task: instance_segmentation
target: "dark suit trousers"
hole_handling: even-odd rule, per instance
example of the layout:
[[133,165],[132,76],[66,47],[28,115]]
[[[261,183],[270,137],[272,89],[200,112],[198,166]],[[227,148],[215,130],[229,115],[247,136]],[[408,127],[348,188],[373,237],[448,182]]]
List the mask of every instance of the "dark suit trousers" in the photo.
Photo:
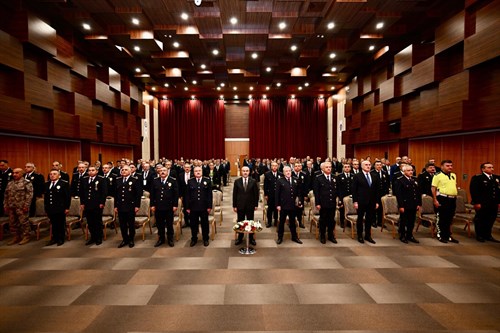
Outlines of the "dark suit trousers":
[[197,240],[198,238],[198,227],[201,222],[202,236],[203,240],[205,241],[209,240],[209,231],[208,218],[208,214],[207,210],[199,211],[192,211],[191,209],[190,218],[190,223],[192,236],[192,240]]
[[[254,209],[248,210],[241,210],[243,211],[238,210],[237,213],[237,221],[250,220],[254,220]],[[243,239],[244,233],[238,233],[238,239],[241,240]],[[253,239],[253,235],[251,232],[249,235],[250,240]]]
[[498,212],[498,205],[494,204],[483,204],[480,209],[476,211],[476,214],[474,218],[474,222],[476,237],[481,237],[485,239],[488,239],[492,237],[492,228],[496,220]]
[[451,236],[451,226],[455,212],[456,208],[456,198],[450,198],[438,195],[437,199],[441,206],[437,210],[437,236],[446,240],[448,240]]
[[132,241],[134,241],[135,233],[135,213],[134,211],[128,212],[122,212],[118,211],[118,216],[120,224],[120,228],[122,236],[124,242],[128,243]]
[[34,217],[36,213],[36,199],[38,199],[34,196],[33,195],[32,201],[30,205],[29,212],[29,217]]
[[343,204],[341,205],[343,206],[339,207],[339,214],[340,226],[343,228],[345,224],[345,208]]
[[376,210],[376,217],[377,225],[380,226],[382,225],[383,211],[383,209],[381,201],[378,202],[379,206]]
[[95,209],[85,209],[85,213],[87,220],[88,225],[91,235],[91,239],[95,241],[102,241],[103,236],[102,213],[103,210],[99,208]]
[[406,209],[406,207],[404,213],[400,214],[400,224],[399,231],[400,237],[406,237],[406,239],[411,239],[413,236],[413,230],[415,222],[417,210],[415,209]]
[[268,206],[267,213],[267,224],[273,225],[272,224],[274,219],[275,222],[276,221],[278,220],[278,212],[276,209],[274,196],[273,198],[269,197],[267,202]]
[[183,217],[185,225],[189,226],[190,224],[190,215],[187,211],[185,206],[185,202],[187,202],[187,197],[184,197],[182,201],[183,203]]
[[321,208],[320,211],[320,218],[319,222],[320,236],[321,239],[325,238],[325,233],[328,228],[328,239],[330,239],[334,237],[335,220],[335,208]]
[[296,217],[298,210],[295,209],[291,210],[283,210],[283,208],[280,212],[280,217],[278,231],[278,237],[282,239],[284,232],[284,228],[286,221],[287,215],[289,219],[289,226],[292,237],[293,238],[297,238],[296,227]]
[[60,213],[48,214],[52,227],[52,240],[56,242],[64,242],[66,226],[66,216],[64,212]]
[[165,242],[165,228],[167,231],[167,237],[168,241],[173,240],[174,236],[173,222],[174,218],[174,213],[172,209],[168,210],[160,210],[156,209],[155,214],[156,223],[158,231],[158,235],[160,240]]
[[371,204],[358,204],[358,210],[357,208],[358,217],[356,225],[357,229],[357,233],[358,237],[363,237],[363,226],[364,224],[365,237],[371,237],[371,227],[374,220],[375,222],[375,203]]

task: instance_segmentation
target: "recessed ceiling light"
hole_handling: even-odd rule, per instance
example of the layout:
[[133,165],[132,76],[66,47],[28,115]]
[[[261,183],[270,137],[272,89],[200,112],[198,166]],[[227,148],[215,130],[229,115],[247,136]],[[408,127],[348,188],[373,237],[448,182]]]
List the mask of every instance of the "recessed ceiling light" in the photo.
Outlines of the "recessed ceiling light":
[[191,95],[191,99],[195,100],[193,99],[195,99],[195,95]]
[[309,85],[309,83],[307,82],[303,84],[305,85],[303,86],[308,87]]
[[281,87],[281,83],[279,81],[276,85],[277,87]]
[[174,42],[173,45],[176,49],[177,48],[181,45],[177,42]]
[[301,85],[300,87],[299,85],[298,90],[302,90],[303,89]]
[[192,82],[193,85],[196,85],[197,83],[196,79],[195,81],[194,79]]
[[85,30],[91,30],[91,26],[87,23],[83,23],[82,25]]
[[238,95],[234,95],[234,99],[238,99]]
[[139,68],[135,68],[135,72],[139,73],[140,71],[141,73],[141,69]]
[[369,51],[373,51],[375,48],[374,44],[373,46],[372,44],[369,48]]
[[139,46],[134,46],[134,50],[138,52],[141,50]]
[[267,72],[270,72],[271,70],[270,66],[269,68],[268,66],[266,69]]
[[220,95],[220,99],[224,99],[224,95]]
[[252,53],[251,57],[253,58],[251,59],[255,59],[259,56],[258,55],[257,53]]
[[250,99],[252,99],[252,95],[251,94],[247,97]]
[[236,17],[232,17],[230,20],[230,22],[233,26],[234,25],[238,23],[238,19]]
[[167,95],[163,95],[163,97],[162,95],[163,99],[168,99]]
[[267,99],[267,95],[264,94],[263,97],[263,99]]
[[285,29],[287,25],[286,24],[285,22],[280,22],[278,26],[280,30],[281,30]]
[[292,94],[291,97],[291,99],[295,99],[295,95]]
[[187,91],[188,91],[188,87],[184,87],[184,90]]
[[225,83],[220,83],[220,86],[223,87],[225,86]]
[[135,18],[132,18],[131,22],[135,25],[139,25],[140,22],[139,19]]
[[253,85],[252,87],[251,85],[249,89],[251,90],[249,91],[251,91],[255,90],[254,89]]
[[334,53],[330,53],[329,55],[330,59],[332,59],[336,57],[336,54]]
[[221,89],[221,87],[216,87],[217,91],[220,91]]
[[183,13],[182,12],[181,17],[183,20],[187,20],[189,17],[187,13]]
[[323,95],[319,95],[319,98],[322,99],[325,97]]
[[380,29],[384,27],[384,23],[382,22],[380,22],[376,24],[376,29]]
[[297,50],[297,46],[295,45],[293,45],[290,47],[291,51],[296,51]]
[[334,28],[335,26],[334,22],[330,22],[327,24],[327,28],[330,30]]
[[337,71],[337,68],[336,67],[332,67],[331,70],[333,72]]
[[234,85],[233,90],[236,91],[237,89],[236,85],[235,87]]
[[215,48],[212,52],[213,55],[218,55],[219,53],[220,52],[216,49]]
[[168,87],[167,88],[170,86],[168,85],[170,84],[166,83],[165,82],[164,87]]
[[270,89],[270,87],[268,86],[266,86],[266,90],[269,91]]
[[156,91],[156,87],[152,87],[152,90],[155,91]]
[[205,64],[201,64],[200,67],[202,69],[206,69],[206,65]]

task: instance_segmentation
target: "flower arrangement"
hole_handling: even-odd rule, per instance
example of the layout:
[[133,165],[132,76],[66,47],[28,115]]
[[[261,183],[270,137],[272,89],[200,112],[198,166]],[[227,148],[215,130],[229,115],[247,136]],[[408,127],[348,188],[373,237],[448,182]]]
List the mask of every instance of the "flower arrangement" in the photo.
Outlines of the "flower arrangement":
[[239,232],[259,232],[263,230],[262,225],[260,221],[246,220],[242,220],[244,221],[235,222],[237,223],[233,226],[233,230]]

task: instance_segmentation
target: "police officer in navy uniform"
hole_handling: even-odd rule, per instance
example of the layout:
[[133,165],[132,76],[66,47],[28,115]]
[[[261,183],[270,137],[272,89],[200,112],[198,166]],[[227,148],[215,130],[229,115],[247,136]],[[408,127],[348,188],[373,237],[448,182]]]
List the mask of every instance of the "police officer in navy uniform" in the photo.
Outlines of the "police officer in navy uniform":
[[376,221],[372,227],[382,226],[383,210],[381,202],[381,197],[385,195],[389,194],[390,184],[390,177],[382,169],[382,162],[378,159],[374,164],[374,168],[371,172],[371,176],[380,178],[379,187],[380,185],[378,201],[379,206],[376,210]]
[[141,181],[131,176],[131,171],[130,166],[124,165],[121,169],[121,177],[117,178],[116,183],[116,193],[114,203],[114,209],[118,214],[119,223],[122,236],[122,241],[117,248],[121,248],[127,245],[131,248],[135,245],[134,241],[135,233],[135,214],[140,210],[142,191],[143,193]]
[[343,166],[342,174],[341,172],[337,177],[337,186],[338,192],[339,202],[340,227],[344,229],[345,217],[345,208],[343,204],[343,198],[352,194],[353,175],[351,172],[351,165],[346,162]]
[[77,168],[77,172],[73,173],[70,188],[71,192],[71,196],[75,197],[79,196],[81,192],[81,188],[80,187],[82,178],[86,176],[87,172],[85,162],[84,164],[83,162],[78,164]]
[[[297,180],[298,183],[300,188],[300,192],[304,197],[304,201],[308,194],[306,180],[306,175],[302,170],[302,164],[299,162],[295,162],[294,166],[294,169],[292,173],[292,177]],[[303,221],[304,206],[302,204],[302,207],[297,209],[297,219],[299,223],[299,227],[301,228],[305,228],[305,224],[304,226]]]
[[173,227],[174,213],[178,207],[179,192],[178,189],[178,183],[176,178],[169,176],[169,171],[166,167],[162,167],[159,172],[159,176],[153,180],[151,187],[151,209],[155,216],[156,223],[158,230],[158,240],[154,246],[158,247],[165,243],[165,227],[167,231],[167,242],[170,247],[174,247],[174,231]]
[[46,182],[44,186],[44,207],[52,226],[52,238],[46,245],[50,245],[56,244],[60,247],[64,243],[66,224],[66,216],[69,212],[71,201],[69,182],[60,179],[60,172],[56,169],[52,169],[49,174],[49,181]]
[[275,162],[271,162],[271,170],[265,173],[264,180],[264,195],[268,205],[267,212],[267,220],[266,227],[268,228],[272,226],[274,219],[274,225],[276,225],[278,217],[278,212],[276,208],[275,200],[276,186],[278,180],[283,177],[282,173],[278,171],[278,164]]
[[315,179],[314,188],[314,194],[316,206],[320,213],[319,228],[320,226],[320,242],[325,245],[326,241],[325,234],[327,232],[328,240],[336,244],[337,242],[334,232],[335,226],[335,213],[337,202],[338,193],[337,186],[337,180],[332,174],[332,164],[329,162],[324,162],[322,168],[324,173]]
[[493,164],[489,162],[486,162],[480,165],[482,173],[472,177],[470,185],[470,191],[473,205],[476,212],[474,220],[476,238],[479,242],[490,241],[497,243],[500,242],[492,237],[492,229],[497,217],[499,206],[500,208],[500,176],[493,174],[494,169]]
[[192,234],[190,245],[192,247],[196,245],[198,238],[198,227],[201,223],[202,235],[204,246],[209,246],[209,233],[208,216],[212,209],[213,201],[212,203],[213,198],[212,187],[210,180],[210,178],[202,176],[202,167],[196,166],[194,169],[194,177],[190,179],[187,184],[186,201],[186,209],[190,216],[191,236]]
[[419,243],[419,241],[414,238],[413,231],[416,215],[421,206],[422,202],[421,195],[416,177],[413,177],[413,167],[410,165],[404,165],[402,168],[403,176],[398,178],[394,183],[394,193],[397,199],[400,215],[400,220],[399,233],[401,242],[406,243],[410,242]]
[[88,169],[88,175],[83,178],[81,182],[81,187],[80,202],[86,218],[91,236],[85,245],[89,245],[94,244],[99,245],[102,243],[103,235],[102,216],[107,194],[107,180],[102,176],[98,175],[98,169],[94,166],[90,166]]
[[114,197],[116,192],[116,175],[111,171],[112,167],[111,163],[107,163],[103,165],[103,175],[104,179],[107,184],[107,196],[109,196]]
[[293,241],[299,244],[303,243],[298,237],[296,230],[296,225],[295,220],[301,206],[303,206],[303,196],[300,192],[300,187],[297,180],[293,179],[291,169],[289,166],[284,166],[283,170],[284,176],[277,181],[275,198],[276,200],[276,208],[280,213],[278,232],[278,238],[276,242],[277,244],[281,244],[283,240],[284,228],[287,216],[289,219],[289,226]]

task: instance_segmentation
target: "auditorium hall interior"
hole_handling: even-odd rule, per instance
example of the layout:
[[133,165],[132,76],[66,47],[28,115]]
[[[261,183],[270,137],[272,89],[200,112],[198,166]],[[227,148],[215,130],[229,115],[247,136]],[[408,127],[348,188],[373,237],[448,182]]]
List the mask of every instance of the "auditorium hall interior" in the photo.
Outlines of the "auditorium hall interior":
[[61,332],[273,332],[302,333],[439,332],[500,333],[500,0],[0,0],[0,333]]

